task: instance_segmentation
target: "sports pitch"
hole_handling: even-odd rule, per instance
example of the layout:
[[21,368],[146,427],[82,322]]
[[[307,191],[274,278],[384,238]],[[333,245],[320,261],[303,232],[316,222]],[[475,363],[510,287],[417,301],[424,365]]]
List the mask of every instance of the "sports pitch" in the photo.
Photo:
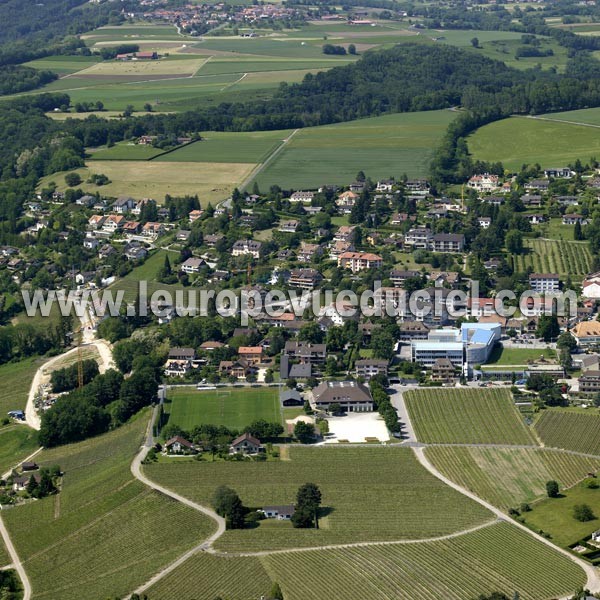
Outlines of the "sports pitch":
[[249,387],[238,388],[234,387],[229,387],[221,389],[198,391],[192,388],[188,388],[172,389],[168,391],[167,397],[171,402],[166,404],[166,409],[169,413],[169,424],[177,424],[185,430],[189,430],[198,425],[205,424],[222,425],[232,429],[240,430],[254,421],[260,419],[268,421],[281,423],[282,418],[277,389],[260,387],[255,388]]

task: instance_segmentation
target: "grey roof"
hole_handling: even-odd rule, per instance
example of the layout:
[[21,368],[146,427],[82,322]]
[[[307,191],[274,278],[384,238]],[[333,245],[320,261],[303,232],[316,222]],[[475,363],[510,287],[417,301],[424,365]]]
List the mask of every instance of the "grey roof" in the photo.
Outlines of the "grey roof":
[[354,402],[372,402],[372,398],[369,389],[364,385],[355,381],[329,381],[320,383],[317,387],[313,389],[313,395],[316,405],[323,404]]

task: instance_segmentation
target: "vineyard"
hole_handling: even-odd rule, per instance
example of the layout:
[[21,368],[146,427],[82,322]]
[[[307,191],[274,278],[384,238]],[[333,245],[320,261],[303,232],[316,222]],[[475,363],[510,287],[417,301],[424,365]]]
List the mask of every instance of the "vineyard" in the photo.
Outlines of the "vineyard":
[[146,465],[143,470],[149,478],[200,503],[209,503],[216,486],[225,485],[235,488],[245,505],[252,508],[293,502],[298,487],[306,481],[314,481],[323,492],[323,513],[320,530],[293,529],[289,522],[266,520],[254,529],[228,531],[217,543],[217,547],[229,551],[269,549],[314,546],[362,541],[417,539],[442,535],[471,527],[492,518],[487,510],[445,485],[422,468],[409,448],[365,447],[290,448],[289,460],[260,462],[215,462],[203,461],[160,463]]
[[149,412],[145,411],[131,423],[103,436],[75,444],[42,452],[35,460],[42,465],[59,464],[65,473],[60,494],[6,511],[3,516],[32,584],[35,597],[42,599],[78,600],[82,598],[122,597],[139,585],[162,567],[210,534],[213,528],[212,521],[193,510],[150,490],[133,478],[129,468],[132,458],[140,445]]
[[533,239],[524,241],[526,253],[519,255],[513,255],[513,270],[524,273],[530,266],[536,273],[556,273],[564,276],[568,275],[581,279],[590,272],[593,259],[587,242],[576,242],[560,240]]
[[204,553],[200,553],[193,556],[147,591],[149,598],[156,598],[162,600],[179,600],[193,598],[200,600],[213,600],[217,598],[233,598],[237,600],[254,600],[266,596],[270,589],[272,583],[267,573],[257,557],[238,557],[232,558],[218,557]]
[[426,455],[439,471],[449,478],[477,495],[502,509],[518,506],[521,502],[529,502],[545,494],[545,483],[549,480],[557,480],[562,488],[571,487],[586,476],[587,472],[595,472],[600,469],[600,460],[573,455],[545,449],[511,449],[452,447],[431,447],[426,449]]
[[469,600],[494,591],[504,592],[511,599],[517,590],[521,600],[539,600],[566,596],[586,581],[583,571],[570,560],[506,522],[486,527],[478,531],[448,540],[415,544],[378,546],[270,555],[261,559],[270,575],[280,583],[286,600],[301,600],[326,597],[331,600],[394,600],[408,597],[412,600],[430,600],[437,597],[446,600]]
[[589,454],[600,456],[600,415],[545,410],[535,425],[535,429],[546,446],[566,449]]
[[514,444],[519,445],[537,445],[535,438],[525,425],[515,406],[509,391],[501,389],[432,389],[410,391],[404,396],[418,440],[424,443]]

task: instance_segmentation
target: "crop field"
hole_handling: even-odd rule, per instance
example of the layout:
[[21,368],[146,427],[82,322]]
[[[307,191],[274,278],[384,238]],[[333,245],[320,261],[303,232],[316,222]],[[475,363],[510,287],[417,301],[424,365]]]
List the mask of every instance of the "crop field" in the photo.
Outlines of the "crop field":
[[599,471],[600,467],[600,460],[544,449],[514,449],[451,447],[431,447],[426,449],[426,455],[441,472],[455,482],[502,509],[519,506],[520,502],[530,502],[546,494],[545,485],[548,480],[557,480],[561,487],[570,487],[586,477],[587,473]]
[[23,64],[26,66],[42,70],[50,70],[62,76],[77,72],[92,66],[102,60],[99,56],[66,56],[59,55],[41,58]]
[[206,62],[206,58],[187,58],[168,60],[164,59],[154,60],[122,61],[112,60],[99,62],[83,71],[78,72],[78,77],[84,76],[89,77],[114,76],[121,78],[151,77],[155,75],[185,76],[192,77],[202,66]]
[[179,34],[173,25],[163,24],[126,24],[118,26],[104,26],[82,35],[81,38],[85,40],[87,46],[97,45],[106,45],[122,43],[134,43],[139,45],[167,41],[181,44],[193,38]]
[[340,184],[352,180],[361,169],[373,179],[406,173],[410,177],[425,176],[433,152],[454,116],[451,111],[430,111],[389,115],[332,125],[299,130],[285,147],[265,168],[256,178],[261,189],[267,189],[276,183],[285,189],[298,189],[318,186],[325,183]]
[[204,553],[198,553],[191,558],[148,590],[148,597],[163,600],[181,600],[185,598],[193,598],[199,600],[213,600],[217,598],[231,598],[237,600],[256,600],[267,595],[272,583],[270,578],[258,557],[219,557]]
[[212,60],[206,61],[195,76],[230,74],[235,74],[303,70],[307,71],[322,70],[354,61],[350,56],[345,62],[338,58],[332,59],[324,58],[311,60],[288,58],[278,60],[274,57],[238,56],[231,58],[224,56],[215,56]]
[[151,145],[139,144],[132,142],[120,142],[111,147],[103,147],[89,151],[90,155],[87,160],[148,160],[161,155],[164,151]]
[[600,456],[600,414],[585,414],[552,410],[545,410],[535,424],[534,428],[546,446],[560,448]]
[[522,600],[540,600],[565,596],[584,583],[585,576],[581,568],[555,550],[537,541],[508,523],[501,523],[450,540],[413,544],[404,544],[276,554],[260,558],[272,578],[279,581],[286,600],[301,600],[321,597],[322,591],[327,589],[327,597],[333,600],[390,600],[400,598],[415,600],[429,600],[434,597],[449,600],[471,600],[484,593],[499,591],[511,598],[517,590]]
[[524,423],[514,404],[510,393],[505,389],[440,389],[414,390],[404,395],[418,441],[426,443],[453,443],[537,445],[536,440]]
[[278,395],[278,390],[274,388],[253,388],[249,387],[199,391],[187,387],[182,389],[169,389],[168,398],[171,403],[165,407],[169,412],[169,424],[177,424],[185,430],[189,430],[198,425],[203,424],[223,425],[233,429],[241,430],[256,420],[263,419],[269,422],[281,422],[282,416]]
[[37,432],[26,426],[21,424],[15,425],[0,429],[0,476],[6,472],[35,451],[38,447]]
[[264,132],[202,132],[202,140],[189,144],[155,159],[158,162],[173,162],[244,163],[255,164],[263,162],[290,134],[290,129]]
[[17,362],[4,364],[0,366],[0,381],[3,383],[0,387],[0,418],[4,418],[9,410],[13,410],[24,409],[26,404],[29,391],[33,378],[42,360],[35,358],[29,358]]
[[230,551],[316,546],[349,542],[412,539],[421,539],[462,530],[490,520],[491,516],[487,510],[445,485],[421,467],[409,448],[378,447],[353,448],[338,447],[322,448],[290,447],[288,460],[260,462],[187,461],[150,464],[144,467],[144,472],[153,480],[194,500],[209,503],[215,489],[221,484],[234,488],[246,506],[256,508],[267,505],[293,503],[299,485],[312,480],[321,488],[323,495],[323,516],[318,530],[293,529],[291,523],[266,520],[254,529],[228,531],[217,543],[218,548]]
[[600,155],[600,136],[595,128],[581,125],[549,121],[534,118],[512,117],[483,126],[468,138],[469,150],[475,159],[502,162],[505,168],[517,171],[524,164],[538,163],[544,168],[559,164],[573,163],[578,157],[585,164],[591,157]]
[[[163,566],[211,533],[213,525],[209,519],[186,507],[150,490],[133,478],[129,467],[142,439],[149,413],[145,411],[131,423],[98,438],[42,452],[35,460],[43,466],[58,464],[64,472],[61,494],[5,512],[4,519],[31,581],[35,598],[74,600],[82,598],[122,597],[146,580]],[[53,575],[48,579],[49,567]]]
[[581,279],[590,272],[593,259],[588,242],[574,242],[562,240],[524,239],[525,253],[518,255],[512,255],[514,271],[524,272],[530,266],[536,273],[556,273],[564,276],[569,275],[575,279]]
[[[99,190],[103,195],[116,197],[122,195],[127,195],[137,198],[151,197],[161,203],[167,193],[174,196],[193,195],[197,194],[206,203],[226,198],[236,186],[248,176],[255,165],[244,163],[202,163],[202,165],[190,162],[166,162],[133,160],[129,161],[107,160],[93,160],[88,162],[87,166],[76,170],[84,181],[79,187],[86,193],[94,193]],[[40,180],[40,188],[46,186],[50,180],[56,182],[59,190],[67,189],[63,173],[55,173]],[[99,187],[86,181],[91,174],[105,174],[112,183]]]

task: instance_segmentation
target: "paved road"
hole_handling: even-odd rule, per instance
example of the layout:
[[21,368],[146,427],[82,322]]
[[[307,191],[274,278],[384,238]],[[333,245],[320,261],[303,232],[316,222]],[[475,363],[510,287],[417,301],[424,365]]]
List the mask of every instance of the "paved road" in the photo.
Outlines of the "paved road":
[[595,593],[600,592],[600,578],[597,571],[592,565],[561,548],[517,521],[507,518],[503,512],[488,502],[480,498],[465,488],[457,484],[439,472],[427,458],[425,454],[425,448],[421,447],[415,447],[413,451],[421,465],[437,478],[447,485],[488,509],[500,520],[504,520],[512,524],[533,537],[538,541],[554,549],[570,559],[583,569],[587,577],[587,582],[585,586],[590,592]]
[[403,436],[403,443],[416,443],[417,439],[404,399],[404,393],[412,389],[416,389],[416,386],[389,386],[394,391],[390,396],[390,400],[392,404],[397,410],[399,419],[403,426],[402,432]]
[[1,511],[0,512],[0,533],[11,559],[13,568],[15,569],[21,580],[23,588],[23,600],[30,600],[32,593],[31,585],[27,575],[7,530],[3,521]]

